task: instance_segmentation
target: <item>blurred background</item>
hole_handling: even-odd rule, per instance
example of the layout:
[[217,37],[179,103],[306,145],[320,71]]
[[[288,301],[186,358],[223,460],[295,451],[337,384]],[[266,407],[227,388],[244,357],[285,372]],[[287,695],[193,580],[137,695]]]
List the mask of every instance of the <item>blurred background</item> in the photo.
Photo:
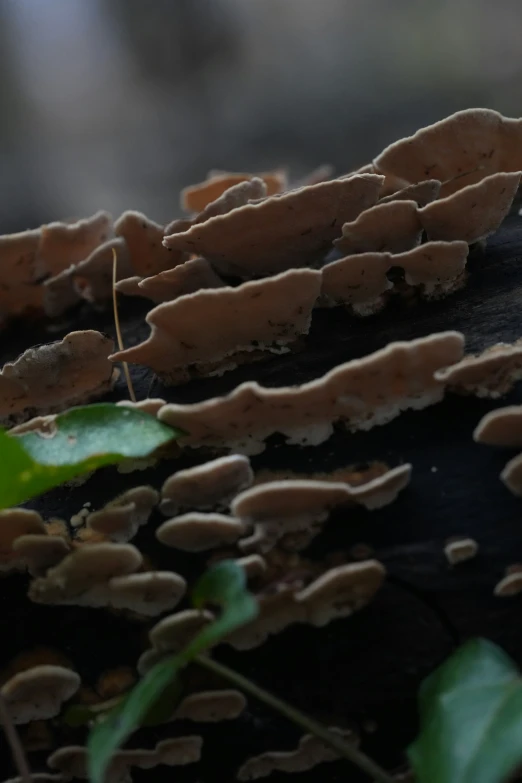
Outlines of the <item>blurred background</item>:
[[126,208],[139,209],[162,224],[179,215],[178,194],[181,187],[202,180],[210,169],[260,171],[288,163],[294,180],[320,164],[332,163],[339,174],[366,163],[388,143],[457,110],[474,106],[487,106],[512,116],[522,115],[522,0],[306,0],[0,0],[0,232],[16,231],[55,219],[91,214],[98,209],[108,209],[116,216]]

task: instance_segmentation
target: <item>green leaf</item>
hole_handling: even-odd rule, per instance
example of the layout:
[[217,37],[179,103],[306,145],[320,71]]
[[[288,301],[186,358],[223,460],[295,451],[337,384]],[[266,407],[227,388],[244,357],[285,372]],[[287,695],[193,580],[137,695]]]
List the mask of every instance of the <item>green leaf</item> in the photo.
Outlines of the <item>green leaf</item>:
[[148,414],[141,411],[112,404],[94,404],[87,406],[74,408],[59,415],[55,418],[48,433],[29,431],[18,436],[11,436],[0,429],[0,509],[19,504],[75,477],[103,466],[121,462],[127,458],[145,457],[180,434]]
[[424,682],[419,695],[421,726],[420,734],[408,751],[413,770],[419,783],[499,783],[507,778],[522,761],[522,683],[518,669],[502,650],[486,640],[478,639],[466,643]]
[[204,628],[181,652],[162,661],[152,667],[121,704],[91,730],[88,741],[88,766],[90,783],[103,783],[107,768],[114,753],[126,740],[136,728],[155,717],[155,705],[161,704],[161,711],[166,707],[161,694],[175,682],[180,671],[199,655],[236,628],[252,620],[258,613],[258,603],[247,590],[244,570],[233,561],[222,561],[207,571],[197,583],[193,592],[193,601],[196,608],[201,608],[208,602],[222,607],[221,616]]

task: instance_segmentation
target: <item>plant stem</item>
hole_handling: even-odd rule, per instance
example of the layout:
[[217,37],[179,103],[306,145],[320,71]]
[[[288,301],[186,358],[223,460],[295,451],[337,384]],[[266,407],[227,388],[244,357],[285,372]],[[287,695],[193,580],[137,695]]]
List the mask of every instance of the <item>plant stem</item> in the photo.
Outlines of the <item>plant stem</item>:
[[[115,248],[112,249],[113,263],[113,275],[112,286],[113,300],[114,320],[118,346],[120,351],[124,351],[124,347],[118,313],[116,284],[117,280],[117,254]],[[127,362],[122,361],[124,372],[131,401],[136,403],[136,398]]]
[[319,738],[327,745],[334,749],[343,757],[358,767],[379,783],[393,783],[393,778],[389,775],[371,759],[354,746],[346,742],[339,736],[332,733],[325,727],[297,709],[268,692],[247,678],[230,668],[204,655],[199,655],[194,659],[198,664],[229,681],[256,698],[304,729],[308,733],[312,734]]
[[32,783],[32,777],[22,744],[17,731],[10,715],[4,697],[0,694],[0,722],[2,725],[18,772],[24,783]]

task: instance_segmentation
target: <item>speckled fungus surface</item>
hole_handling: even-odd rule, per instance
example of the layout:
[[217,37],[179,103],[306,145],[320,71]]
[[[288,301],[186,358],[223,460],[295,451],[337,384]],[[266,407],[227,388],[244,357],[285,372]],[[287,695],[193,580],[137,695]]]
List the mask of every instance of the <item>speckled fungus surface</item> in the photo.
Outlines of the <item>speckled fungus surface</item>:
[[4,425],[26,420],[38,413],[52,413],[100,397],[111,389],[119,374],[108,359],[114,345],[111,339],[96,330],[71,332],[62,341],[28,349],[15,362],[5,364],[0,373],[0,420]]
[[240,352],[250,352],[259,350],[280,351],[282,347],[308,331],[311,319],[311,312],[320,291],[321,272],[312,270],[291,270],[280,275],[265,280],[246,283],[236,288],[227,287],[200,291],[157,306],[147,316],[147,321],[152,327],[151,336],[143,343],[112,355],[113,360],[144,364],[169,383],[181,383],[198,374],[212,374],[236,366],[239,360],[233,356]]
[[257,453],[264,449],[264,440],[276,431],[282,433],[290,443],[317,444],[327,440],[333,431],[333,421],[343,422],[349,430],[365,429],[390,421],[403,410],[423,408],[442,399],[445,385],[433,377],[436,370],[460,360],[463,352],[463,336],[455,332],[445,332],[409,342],[393,343],[371,355],[339,366],[321,378],[301,386],[275,389],[262,387],[254,382],[243,383],[227,396],[189,405],[168,404],[157,414],[161,420],[186,432],[180,442],[195,446],[207,445],[224,446],[246,453]]
[[500,172],[522,171],[522,120],[503,117],[500,113],[489,109],[467,109],[456,113],[430,126],[421,129],[412,136],[398,141],[390,145],[374,160],[374,170],[390,176],[401,178],[407,183],[417,183],[431,177],[442,181],[441,196],[445,197],[470,184],[477,183],[488,175]]
[[123,280],[117,284],[116,288],[123,293],[146,297],[157,303],[172,301],[182,296],[206,289],[223,288],[226,284],[213,269],[208,261],[202,258],[195,258],[187,261],[177,266],[150,277],[141,278],[135,277]]
[[361,213],[355,221],[343,225],[341,238],[335,240],[334,244],[342,253],[351,254],[373,252],[386,252],[399,253],[408,250],[420,243],[423,228],[419,218],[417,205],[416,201],[399,199],[377,204],[373,207]]
[[247,278],[255,276],[275,274],[290,268],[304,266],[321,258],[329,248],[332,241],[340,235],[343,223],[353,220],[366,209],[376,203],[383,178],[376,175],[362,175],[344,179],[339,179],[308,186],[237,209],[194,226],[187,231],[165,236],[164,244],[174,250],[196,253],[205,257],[221,272]]
[[126,491],[117,498],[105,505],[103,509],[87,514],[86,524],[95,531],[102,534],[111,541],[124,542],[134,538],[140,526],[146,524],[154,507],[156,506],[159,499],[159,493],[150,486],[139,486]]
[[522,339],[511,344],[499,343],[488,348],[478,355],[465,356],[463,360],[449,367],[436,371],[435,376],[446,384],[450,390],[465,394],[473,394],[479,397],[499,398],[511,390],[516,382],[522,378]]

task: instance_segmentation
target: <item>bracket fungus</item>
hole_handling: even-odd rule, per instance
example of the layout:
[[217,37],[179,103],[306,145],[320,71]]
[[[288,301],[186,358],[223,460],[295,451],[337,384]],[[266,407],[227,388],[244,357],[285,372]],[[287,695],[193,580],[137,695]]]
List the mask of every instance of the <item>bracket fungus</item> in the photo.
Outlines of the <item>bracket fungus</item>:
[[441,185],[441,181],[434,179],[428,179],[402,188],[380,199],[378,203],[381,204],[397,200],[409,200],[414,201],[420,208],[429,203],[436,200],[439,196]]
[[245,526],[241,520],[215,513],[190,512],[164,522],[156,531],[156,537],[164,545],[191,552],[200,552],[223,545],[229,545],[235,543],[246,530]]
[[238,185],[250,182],[254,179],[259,179],[264,183],[267,197],[282,193],[287,187],[287,178],[285,170],[262,173],[257,175],[244,173],[220,172],[211,172],[205,181],[192,186],[187,187],[181,191],[180,201],[182,209],[187,212],[200,213],[210,204],[221,198],[225,192]]
[[517,447],[522,448],[522,405],[512,405],[491,411],[483,417],[477,426],[472,436],[476,442],[502,447]]
[[[200,761],[203,740],[200,736],[185,736],[159,741],[153,750],[141,749],[119,750],[114,753],[105,776],[105,783],[131,783],[132,779],[130,773],[131,768],[150,769],[161,765],[172,766],[182,766]],[[47,763],[50,768],[58,771],[67,779],[75,778],[88,779],[87,750],[84,746],[70,746],[58,749],[47,759]]]
[[[473,437],[476,442],[502,447],[522,448],[522,405],[513,405],[492,411],[483,417],[473,433]],[[508,462],[501,473],[500,478],[511,492],[518,496],[522,496],[522,454],[519,454]]]
[[398,253],[409,250],[419,244],[421,240],[423,228],[419,219],[417,203],[411,200],[393,200],[384,203],[380,202],[360,214],[355,221],[342,225],[342,236],[333,242],[337,249],[342,252],[348,254],[375,252],[387,252]]
[[184,595],[186,588],[185,580],[177,573],[156,571],[135,573],[142,564],[142,557],[136,548],[128,544],[99,543],[86,545],[74,550],[43,576],[33,580],[29,587],[28,595],[35,603],[50,604],[69,604],[96,607],[109,607],[128,610],[140,615],[153,616],[175,607]]
[[112,232],[112,217],[108,212],[100,211],[90,217],[71,223],[54,222],[41,227],[41,237],[37,254],[37,267],[41,273],[52,276],[85,259],[100,245],[107,240]]
[[128,490],[118,497],[106,504],[103,509],[88,514],[86,518],[87,526],[106,537],[111,541],[122,542],[128,541],[135,536],[140,526],[146,524],[153,509],[157,505],[159,498],[159,493],[150,486],[139,486]]
[[114,226],[114,230],[116,235],[124,238],[128,250],[130,266],[136,275],[143,277],[149,276],[174,267],[178,264],[183,263],[188,257],[185,252],[172,252],[162,244],[164,232],[163,227],[138,212],[130,210],[125,212],[119,217]]
[[326,441],[333,432],[333,423],[339,421],[352,431],[369,429],[373,426],[387,423],[408,408],[418,410],[440,401],[444,394],[444,384],[434,378],[435,371],[462,359],[464,339],[458,332],[442,332],[407,342],[392,343],[374,353],[338,366],[320,378],[300,386],[277,388],[264,388],[254,382],[243,383],[228,395],[193,404],[168,404],[158,412],[159,419],[188,433],[178,442],[193,446],[226,446],[236,451],[251,454],[263,452],[265,439],[275,432],[282,433],[290,444],[315,445]]
[[493,591],[495,596],[500,597],[512,597],[522,592],[522,566],[517,563],[506,567],[504,577],[497,583]]
[[442,120],[419,130],[412,136],[400,140],[390,145],[374,160],[374,170],[385,175],[399,177],[412,185],[432,177],[442,181],[441,196],[445,197],[470,184],[476,183],[490,174],[522,170],[522,121],[505,117],[496,111],[488,109],[468,109],[457,112]]
[[239,542],[240,549],[245,552],[268,552],[278,540],[290,532],[305,531],[316,525],[314,532],[319,532],[320,526],[334,507],[359,504],[368,509],[379,508],[394,501],[399,493],[410,482],[411,466],[407,464],[394,469],[366,483],[354,487],[347,483],[336,481],[286,480],[263,483],[246,490],[236,497],[232,503],[232,512],[245,526],[255,525],[253,534]]
[[116,286],[117,290],[127,294],[143,296],[158,304],[164,302],[172,301],[188,294],[207,289],[223,288],[227,285],[217,274],[206,259],[200,258],[188,260],[172,269],[166,270],[150,277],[140,278],[135,277],[120,281]]
[[[225,287],[220,289],[204,290],[159,305],[148,313],[146,320],[152,327],[151,334],[145,342],[112,355],[111,360],[143,364],[153,369],[163,380],[173,384],[185,382],[196,374],[222,373],[226,369],[236,366],[239,360],[234,354],[262,349],[281,351],[282,347],[308,331],[311,320],[311,313],[320,291],[321,275],[319,271],[304,269],[288,271],[277,276],[258,281],[248,282],[236,288]],[[202,323],[207,323],[209,328],[202,328]]]
[[72,406],[87,402],[103,395],[111,389],[119,375],[108,358],[114,347],[113,341],[108,337],[94,330],[71,332],[60,341],[27,349],[15,362],[5,364],[0,373],[0,421],[5,425],[24,421],[36,414],[57,412]]
[[187,231],[165,236],[164,245],[180,252],[186,251],[205,256],[219,272],[246,278],[275,274],[294,267],[303,267],[320,259],[340,234],[342,224],[353,220],[363,211],[376,203],[383,178],[376,175],[358,175],[345,179],[338,179],[307,186],[242,207],[193,226]]
[[194,693],[184,698],[177,708],[174,715],[175,719],[181,719],[205,723],[236,719],[245,710],[247,703],[245,696],[237,690],[230,689],[226,690],[205,691]]
[[39,540],[47,537],[47,531],[45,525],[40,515],[36,511],[19,508],[0,510],[0,573],[5,573],[14,570],[20,570],[24,568],[25,564],[19,553],[13,548],[18,538],[28,535],[37,536]]
[[463,537],[450,540],[444,545],[444,552],[448,562],[451,565],[455,565],[472,559],[477,555],[479,547],[477,543],[474,539]]
[[497,230],[509,211],[519,186],[522,171],[508,173],[500,172],[486,177],[476,184],[471,184],[444,198],[431,202],[417,212],[428,239],[447,241],[461,240],[470,244],[481,241]]
[[18,561],[24,564],[31,576],[44,576],[48,569],[58,564],[70,552],[70,546],[66,539],[59,535],[45,535],[34,533],[28,533],[18,537],[13,541],[12,548]]
[[478,397],[498,398],[508,393],[513,387],[516,382],[522,378],[522,340],[518,340],[512,344],[500,343],[491,346],[479,354],[466,356],[459,362],[449,367],[436,371],[435,377],[445,383],[449,390],[464,394],[472,394]]
[[81,682],[79,675],[70,669],[55,665],[39,665],[20,672],[11,677],[1,688],[1,693],[12,720],[16,724],[23,724],[38,720],[44,720],[54,717],[59,714],[63,703],[71,698],[76,692],[80,686]]
[[43,282],[44,296],[44,309],[47,315],[54,316],[60,315],[71,306],[82,300],[98,306],[103,306],[111,299],[113,286],[113,250],[117,252],[117,279],[127,278],[132,272],[129,261],[125,239],[119,237],[108,240],[98,247],[85,259],[71,266]]
[[153,649],[159,652],[178,652],[191,642],[194,637],[214,619],[213,614],[206,610],[201,611],[193,609],[189,609],[178,612],[160,620],[149,632],[149,638]]
[[37,268],[36,256],[41,236],[41,229],[35,229],[19,233],[0,236],[0,323],[11,315],[19,315],[28,310],[39,310],[42,306],[43,293],[39,282],[41,275]]
[[[341,757],[339,753],[330,747],[325,745],[320,739],[313,735],[309,734],[302,736],[296,749],[291,751],[269,751],[248,759],[238,770],[237,779],[241,781],[255,780],[269,775],[274,772],[297,773],[309,770],[321,763],[335,760]],[[345,730],[334,727],[329,727],[329,732],[358,745],[358,737],[350,730]]]
[[456,241],[452,242],[427,242],[403,253],[393,255],[389,253],[365,253],[349,256],[326,264],[322,269],[322,302],[327,305],[336,305],[343,304],[349,306],[355,314],[362,316],[373,314],[385,304],[387,295],[393,291],[394,286],[388,276],[392,269],[399,268],[403,270],[405,283],[409,286],[419,288],[422,295],[427,298],[438,298],[453,292],[463,284],[466,264],[469,248],[466,242]]
[[347,617],[370,602],[383,583],[386,572],[382,564],[375,560],[368,560],[336,567],[325,572],[304,588],[298,585],[284,587],[276,592],[256,596],[259,604],[259,615],[253,621],[231,633],[225,641],[238,650],[248,650],[263,644],[270,635],[275,635],[294,623],[305,623],[321,627],[335,619]]
[[251,485],[254,477],[249,459],[245,455],[233,454],[206,462],[189,469],[177,471],[166,480],[162,487],[160,509],[166,515],[177,514],[182,509],[192,509],[207,510],[226,507],[231,499],[240,492]]

